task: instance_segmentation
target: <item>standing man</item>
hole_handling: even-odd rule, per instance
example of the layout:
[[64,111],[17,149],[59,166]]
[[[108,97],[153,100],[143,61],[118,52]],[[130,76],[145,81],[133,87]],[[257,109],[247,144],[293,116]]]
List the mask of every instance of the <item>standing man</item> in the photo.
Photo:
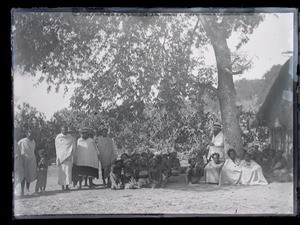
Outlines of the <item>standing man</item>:
[[26,194],[30,196],[31,193],[29,189],[30,187],[30,183],[37,179],[37,165],[35,153],[35,142],[33,139],[33,135],[31,131],[29,131],[31,130],[27,131],[27,137],[22,139],[18,142],[21,152],[21,157],[23,162],[24,174],[24,178],[21,183],[21,193],[22,197],[24,195],[24,191],[25,183],[26,181]]
[[68,128],[64,124],[61,128],[61,133],[57,135],[56,140],[55,138],[56,158],[56,162],[58,166],[58,184],[62,186],[62,190],[69,190],[69,186],[72,182],[72,176],[73,154],[76,148],[76,144],[75,140],[72,135],[68,133]]
[[219,160],[223,162],[225,161],[224,144],[224,136],[222,130],[221,124],[219,123],[214,123],[213,126],[213,137],[211,142],[208,147],[209,151],[207,156],[207,160],[210,161],[212,156],[214,153],[218,153],[220,157],[219,156]]
[[109,183],[109,177],[111,169],[111,166],[113,163],[117,158],[117,151],[114,143],[112,138],[108,136],[108,130],[107,128],[103,128],[101,131],[101,135],[98,139],[97,142],[97,146],[100,154],[100,158],[102,174],[103,183],[105,186],[106,182],[106,177],[108,180],[108,185]]

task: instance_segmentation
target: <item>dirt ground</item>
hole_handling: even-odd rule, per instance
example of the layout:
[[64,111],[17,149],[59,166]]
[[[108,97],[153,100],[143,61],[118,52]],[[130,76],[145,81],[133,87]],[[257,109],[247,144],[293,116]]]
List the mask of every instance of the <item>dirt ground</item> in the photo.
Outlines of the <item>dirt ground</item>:
[[[48,169],[48,181],[46,193],[42,195],[33,195],[21,197],[16,196],[14,200],[14,213],[16,217],[26,215],[92,214],[165,214],[169,215],[180,214],[240,214],[293,214],[293,183],[271,183],[266,186],[221,186],[202,183],[196,186],[188,186],[185,182],[185,178],[182,174],[178,183],[169,183],[166,188],[152,189],[122,190],[115,190],[105,189],[101,186],[94,189],[83,188],[81,191],[75,188],[68,192],[63,192],[57,184],[57,168],[53,166]],[[30,190],[34,191],[35,185],[35,181],[31,185]],[[94,183],[101,184],[101,178]]]

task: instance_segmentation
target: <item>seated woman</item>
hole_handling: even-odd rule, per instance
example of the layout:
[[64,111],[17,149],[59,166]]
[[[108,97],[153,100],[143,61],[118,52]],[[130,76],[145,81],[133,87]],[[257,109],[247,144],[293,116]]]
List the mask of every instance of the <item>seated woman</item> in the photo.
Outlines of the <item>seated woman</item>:
[[121,177],[122,169],[122,161],[121,159],[117,159],[113,164],[111,168],[110,176],[111,188],[112,190],[116,190],[123,189],[122,176]]
[[197,162],[196,158],[194,157],[190,157],[192,158],[189,158],[188,162],[190,165],[187,170],[186,173],[186,178],[187,182],[190,186],[192,184],[197,184],[199,183],[202,176],[203,176],[203,171],[202,173],[201,168]]
[[127,189],[134,189],[138,188],[138,185],[135,179],[134,180],[135,176],[134,169],[132,164],[132,160],[130,159],[125,159],[123,163],[123,171],[122,178],[123,184],[126,190]]
[[287,166],[287,162],[285,158],[283,156],[284,151],[280,150],[278,150],[275,155],[274,160],[273,158],[271,165],[270,164],[269,174],[274,178],[278,178],[280,181],[280,178],[288,174]]
[[240,184],[240,181],[242,169],[240,164],[241,160],[240,159],[236,157],[236,151],[233,149],[229,149],[227,153],[229,157],[230,158],[226,159],[224,164],[221,170],[220,175],[219,181],[219,185],[229,185],[234,184],[232,185]]
[[244,160],[241,161],[242,172],[241,175],[241,184],[246,185],[267,185],[268,183],[265,178],[263,174],[263,172],[261,166],[253,160],[252,161],[251,156],[249,153],[245,153]]
[[147,159],[142,157],[139,160],[137,171],[137,177],[138,187],[140,188],[147,187],[145,188],[150,187],[150,182],[151,184],[149,177],[149,173],[147,163]]
[[224,162],[220,161],[220,154],[218,153],[213,153],[211,157],[212,159],[205,167],[204,169],[205,173],[205,182],[208,183],[215,184],[219,184],[219,179],[221,170],[223,166]]
[[152,158],[150,161],[149,168],[149,177],[151,184],[149,185],[153,188],[156,188],[163,187],[162,178],[162,173],[161,169],[158,165],[157,160],[156,158]]

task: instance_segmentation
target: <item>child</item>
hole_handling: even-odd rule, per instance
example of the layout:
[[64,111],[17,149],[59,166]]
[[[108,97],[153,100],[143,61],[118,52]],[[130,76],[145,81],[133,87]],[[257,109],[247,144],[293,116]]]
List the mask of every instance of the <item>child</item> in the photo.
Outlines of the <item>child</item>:
[[149,187],[150,183],[149,174],[147,163],[147,159],[142,157],[138,160],[137,175],[137,180],[139,188],[148,187]]
[[121,159],[117,159],[113,165],[112,164],[110,175],[111,188],[112,190],[116,190],[123,189],[122,178],[122,174],[121,176],[122,170],[122,161]]
[[150,160],[149,171],[149,177],[151,184],[149,185],[153,188],[163,187],[162,178],[162,174],[161,169],[158,165],[157,160],[158,159],[154,158]]
[[190,165],[186,172],[186,178],[187,182],[189,185],[194,184],[198,184],[202,175],[201,172],[201,170],[198,163],[197,162],[195,157],[193,157],[189,159],[188,162]]
[[39,190],[43,193],[45,193],[45,191],[47,180],[47,172],[48,168],[47,155],[43,148],[38,151],[38,157],[37,168],[38,168],[36,185],[35,190],[36,194],[37,193],[39,192]]
[[123,163],[123,171],[122,178],[123,184],[126,190],[127,189],[134,189],[138,188],[138,185],[135,179],[135,172],[132,164],[132,160],[130,159],[125,159]]

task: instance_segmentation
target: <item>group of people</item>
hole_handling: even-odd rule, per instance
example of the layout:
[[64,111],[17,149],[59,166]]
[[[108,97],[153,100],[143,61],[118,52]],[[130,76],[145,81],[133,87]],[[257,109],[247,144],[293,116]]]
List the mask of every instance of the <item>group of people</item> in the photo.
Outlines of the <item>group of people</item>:
[[[55,139],[56,159],[56,163],[58,167],[58,183],[65,191],[70,190],[70,185],[77,186],[80,190],[83,185],[92,188],[98,186],[92,181],[99,178],[99,167],[101,170],[103,185],[115,190],[119,189],[154,188],[163,187],[170,182],[175,182],[179,180],[179,176],[183,171],[176,151],[164,154],[155,154],[150,151],[130,154],[124,153],[118,158],[117,150],[113,139],[108,136],[108,128],[103,128],[98,134],[94,134],[88,127],[82,127],[79,131],[80,137],[77,141],[72,134],[75,131],[69,130],[67,126],[61,126],[61,132]],[[204,155],[198,154],[191,156],[188,160],[189,166],[186,170],[186,180],[188,184],[192,185],[200,183],[200,180],[203,176],[205,183],[222,185],[231,184],[256,185],[264,185],[268,184],[261,166],[251,158],[250,154],[246,152],[243,160],[236,157],[236,151],[230,148],[225,154],[224,145],[224,138],[221,125],[215,122],[213,138],[208,147],[208,153]],[[35,155],[35,145],[32,132],[28,131],[27,136],[14,144],[15,157],[14,162],[14,169],[15,173],[14,180],[15,184],[21,183],[21,195],[30,194],[30,183],[37,179],[35,192],[45,192],[47,180],[47,174],[48,164],[46,151],[39,149]],[[271,176],[280,176],[286,169],[286,160],[282,155],[283,151],[278,151],[276,155],[270,164],[267,173]]]
[[[225,154],[224,145],[224,138],[221,126],[219,123],[214,123],[214,133],[212,141],[209,144],[209,150],[207,156],[203,155],[192,157],[188,160],[190,165],[187,171],[187,182],[190,184],[198,184],[200,180],[203,176],[206,183],[224,185],[234,185],[238,184],[247,185],[267,185],[268,183],[265,177],[270,178],[279,178],[278,180],[287,173],[287,164],[286,160],[283,156],[284,151],[278,150],[273,158],[267,158],[267,163],[264,163],[263,160],[259,160],[259,163],[252,159],[252,155],[246,151],[244,155],[244,159],[242,160],[236,156],[236,151],[233,149],[229,149]],[[263,172],[262,165],[264,169]]]

